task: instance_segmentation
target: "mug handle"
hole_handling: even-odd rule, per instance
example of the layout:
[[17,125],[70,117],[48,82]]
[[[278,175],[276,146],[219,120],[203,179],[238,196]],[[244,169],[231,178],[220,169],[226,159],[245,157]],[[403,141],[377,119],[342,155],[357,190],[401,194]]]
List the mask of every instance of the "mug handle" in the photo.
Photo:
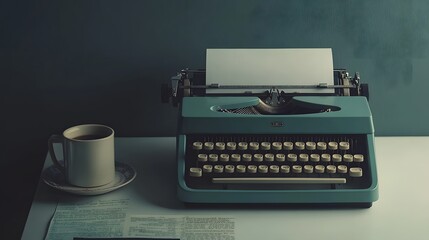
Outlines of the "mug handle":
[[63,137],[60,135],[53,135],[49,138],[48,143],[48,147],[50,156],[53,163],[56,168],[60,170],[64,175],[65,173],[65,167],[61,165],[56,157],[53,145],[55,143],[59,143],[63,145],[64,148],[63,141]]

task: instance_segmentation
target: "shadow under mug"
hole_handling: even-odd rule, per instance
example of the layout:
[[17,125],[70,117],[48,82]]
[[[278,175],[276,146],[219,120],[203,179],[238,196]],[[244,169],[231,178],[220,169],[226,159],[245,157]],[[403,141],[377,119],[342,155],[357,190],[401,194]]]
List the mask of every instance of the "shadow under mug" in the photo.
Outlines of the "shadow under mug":
[[[113,181],[115,177],[114,141],[114,130],[108,126],[96,124],[86,124],[72,127],[65,130],[62,135],[52,135],[49,139],[49,153],[54,164],[64,175],[68,183],[80,187],[95,187],[104,185]],[[62,144],[64,165],[62,165],[56,156],[54,149],[55,143]]]

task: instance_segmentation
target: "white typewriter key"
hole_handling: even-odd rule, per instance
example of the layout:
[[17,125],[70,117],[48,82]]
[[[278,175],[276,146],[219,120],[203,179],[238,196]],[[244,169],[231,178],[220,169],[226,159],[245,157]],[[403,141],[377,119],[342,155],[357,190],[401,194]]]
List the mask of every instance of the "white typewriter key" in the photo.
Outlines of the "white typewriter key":
[[296,162],[297,160],[297,155],[295,154],[288,154],[287,156],[287,160],[291,162]]
[[198,154],[198,161],[202,162],[206,162],[208,159],[208,158],[207,154]]
[[299,154],[299,161],[304,162],[308,162],[309,158],[308,154]]
[[225,172],[228,173],[234,173],[235,167],[232,165],[226,165],[225,168]]
[[282,143],[280,142],[273,142],[272,145],[272,149],[275,150],[282,150]]
[[336,142],[329,142],[328,144],[328,148],[331,150],[337,150],[338,148],[338,143]]
[[303,142],[296,142],[295,145],[295,149],[300,150],[304,150],[305,148],[305,143]]
[[276,154],[275,159],[276,161],[280,162],[284,162],[285,160],[285,155],[283,154]]
[[218,160],[218,155],[216,154],[209,154],[209,161],[213,162],[217,162]]
[[241,150],[247,150],[248,148],[248,143],[246,142],[239,142],[238,145],[238,149]]
[[244,165],[237,165],[236,167],[236,171],[239,173],[245,173],[246,171],[246,166]]
[[239,162],[241,159],[241,155],[239,154],[232,154],[230,160],[231,158],[231,161],[235,162]]
[[269,168],[269,172],[272,173],[279,173],[279,166],[275,165],[271,165]]
[[343,165],[339,165],[337,168],[338,173],[347,173],[347,166]]
[[321,165],[316,165],[315,168],[315,172],[318,173],[324,173],[325,169],[325,166]]
[[225,143],[223,142],[216,142],[215,147],[216,150],[225,150]]
[[259,150],[259,143],[257,142],[250,142],[249,145],[249,149],[252,150]]
[[342,160],[342,156],[339,154],[333,154],[332,157],[332,161],[335,162],[341,162]]
[[192,147],[194,150],[201,150],[203,146],[204,145],[200,142],[193,142]]
[[261,173],[267,173],[268,171],[268,166],[266,165],[259,165],[258,168],[258,172]]
[[269,142],[262,142],[260,145],[261,149],[264,150],[270,150],[271,148],[271,143]]
[[327,144],[324,142],[318,142],[317,145],[317,150],[326,150],[327,148]]
[[364,156],[361,154],[356,154],[353,156],[354,162],[363,162],[364,160]]
[[237,144],[234,142],[227,142],[226,146],[227,150],[236,150],[236,148]]
[[346,162],[353,162],[353,155],[349,154],[344,154],[343,157],[343,161]]
[[314,167],[310,165],[305,165],[304,168],[303,167],[305,173],[313,173],[313,171]]
[[270,162],[274,161],[274,154],[268,153],[264,155],[265,162],[266,161]]
[[322,162],[330,162],[331,158],[330,154],[322,154],[321,157]]
[[320,160],[320,155],[318,154],[311,154],[310,156],[310,160],[313,162],[319,162]]
[[253,159],[255,162],[262,162],[263,160],[263,155],[261,154],[254,154]]
[[189,173],[191,177],[201,177],[202,175],[202,169],[200,168],[190,168],[190,169]]
[[328,165],[326,168],[326,172],[329,173],[336,173],[336,166],[332,165]]
[[302,173],[302,166],[298,165],[293,165],[292,168],[292,172],[295,173]]
[[284,142],[283,145],[283,149],[286,150],[293,150],[293,148],[294,144],[291,142]]
[[315,150],[316,148],[316,143],[314,142],[306,142],[306,149],[309,150]]
[[290,171],[290,167],[287,165],[282,165],[280,168],[281,173],[289,173]]
[[224,166],[222,165],[215,165],[214,168],[214,172],[217,173],[223,173],[224,169]]
[[342,150],[349,150],[350,146],[349,142],[340,142],[339,145],[339,149]]
[[252,160],[252,155],[250,154],[243,154],[242,156],[242,160],[248,162]]
[[247,171],[250,173],[256,173],[257,169],[257,166],[253,165],[249,165],[247,168]]
[[219,159],[220,161],[224,162],[228,162],[230,158],[229,154],[220,154]]
[[212,142],[205,142],[204,145],[204,149],[207,150],[213,150],[214,146],[214,143]]
[[203,165],[203,172],[207,173],[211,173],[213,169],[213,166],[211,165]]
[[362,174],[362,169],[357,167],[353,167],[355,168],[351,168],[350,167],[349,172],[350,177],[362,177],[363,173]]

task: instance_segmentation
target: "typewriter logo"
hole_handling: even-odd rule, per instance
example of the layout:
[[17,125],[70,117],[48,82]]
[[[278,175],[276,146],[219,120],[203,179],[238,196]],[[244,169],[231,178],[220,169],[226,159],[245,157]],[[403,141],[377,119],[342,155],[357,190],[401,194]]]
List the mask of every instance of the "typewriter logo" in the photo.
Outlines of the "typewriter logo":
[[271,122],[271,126],[274,127],[283,127],[284,126],[284,122],[278,121],[273,121],[275,122]]

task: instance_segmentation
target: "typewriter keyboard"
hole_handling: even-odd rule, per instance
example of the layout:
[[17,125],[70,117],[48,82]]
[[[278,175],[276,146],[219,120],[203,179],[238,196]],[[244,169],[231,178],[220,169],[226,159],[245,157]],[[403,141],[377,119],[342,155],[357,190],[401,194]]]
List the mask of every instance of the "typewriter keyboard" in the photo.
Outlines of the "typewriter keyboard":
[[369,172],[367,141],[365,135],[188,135],[186,143],[185,164],[186,169],[185,180],[188,187],[199,189],[333,189],[337,188],[352,189],[367,188],[371,183]]

